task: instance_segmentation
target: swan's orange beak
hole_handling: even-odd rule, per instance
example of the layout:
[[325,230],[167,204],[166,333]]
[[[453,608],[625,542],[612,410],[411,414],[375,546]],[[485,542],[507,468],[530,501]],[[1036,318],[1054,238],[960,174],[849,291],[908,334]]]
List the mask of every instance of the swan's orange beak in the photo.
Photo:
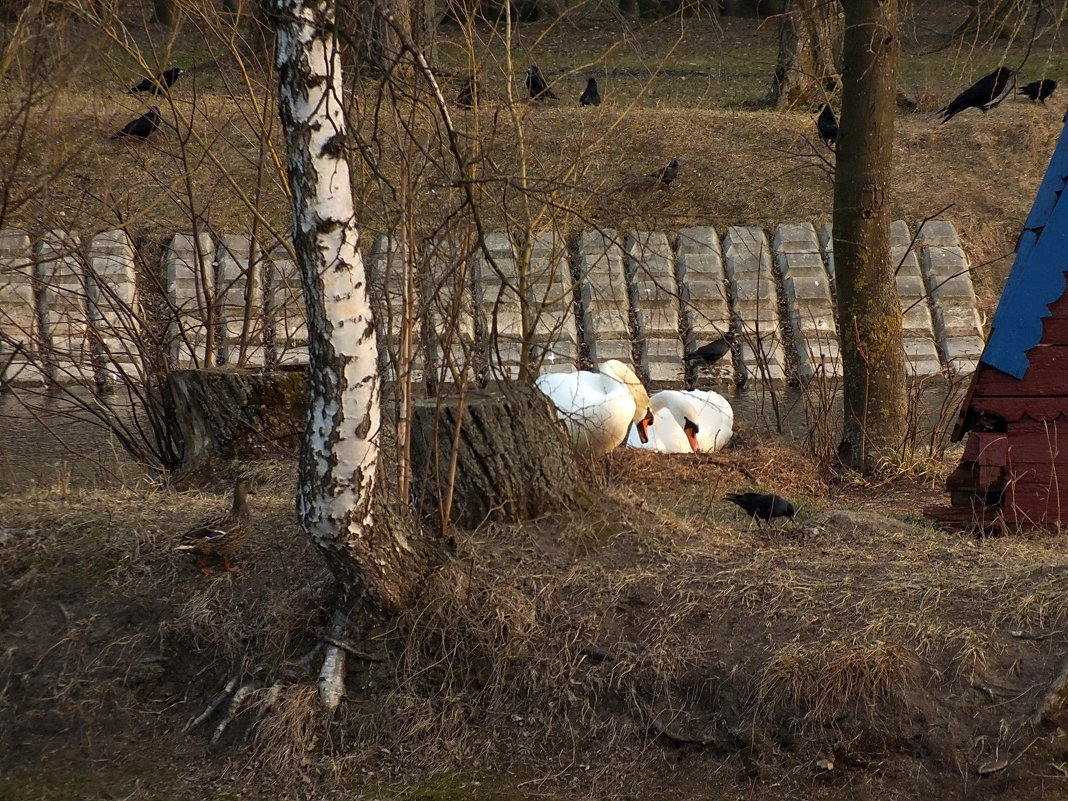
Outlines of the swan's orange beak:
[[684,430],[691,448],[694,453],[699,452],[699,445],[697,441],[696,436],[699,431],[699,426],[687,418],[685,420]]
[[654,418],[650,408],[644,417],[636,423],[637,432],[641,443],[646,445],[648,442],[648,427],[653,424]]

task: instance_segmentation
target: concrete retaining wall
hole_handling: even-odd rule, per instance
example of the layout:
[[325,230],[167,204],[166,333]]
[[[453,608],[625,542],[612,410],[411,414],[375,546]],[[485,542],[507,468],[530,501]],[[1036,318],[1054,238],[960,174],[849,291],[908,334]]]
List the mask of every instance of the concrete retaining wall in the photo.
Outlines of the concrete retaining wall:
[[[485,252],[440,242],[420,257],[430,270],[405,282],[405,254],[395,238],[378,237],[367,259],[385,379],[395,380],[399,366],[410,362],[416,382],[430,375],[449,382],[465,369],[469,376],[517,377],[525,340],[536,371],[567,370],[614,358],[632,365],[655,386],[678,386],[687,380],[681,356],[732,329],[738,337],[737,353],[688,377],[700,381],[761,381],[841,375],[834,292],[834,259],[831,226],[784,222],[769,233],[757,227],[731,226],[721,240],[712,227],[690,227],[674,235],[652,231],[585,231],[570,241],[558,232],[542,232],[528,241],[513,240],[501,232],[488,235]],[[302,363],[307,360],[305,311],[295,266],[284,253],[256,253],[247,237],[176,234],[164,251],[160,270],[166,303],[152,302],[152,321],[142,309],[144,293],[134,250],[123,231],[104,232],[88,239],[51,231],[34,240],[14,229],[0,232],[0,383],[7,384],[107,380],[143,369],[138,348],[143,330],[166,330],[169,357],[174,365]],[[949,221],[930,221],[915,235],[899,220],[891,230],[909,376],[971,372],[983,348],[983,334],[967,258]]]

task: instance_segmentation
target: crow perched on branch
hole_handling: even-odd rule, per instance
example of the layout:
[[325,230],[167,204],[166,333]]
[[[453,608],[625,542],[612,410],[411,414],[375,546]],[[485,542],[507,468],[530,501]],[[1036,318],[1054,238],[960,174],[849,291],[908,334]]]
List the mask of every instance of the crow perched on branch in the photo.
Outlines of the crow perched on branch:
[[982,111],[987,111],[1005,90],[1007,84],[1014,74],[1014,70],[1004,67],[999,67],[962,92],[946,106],[938,112],[943,124],[957,114],[968,108],[978,108]]
[[601,104],[601,98],[595,77],[588,77],[587,85],[579,100],[581,106],[596,106]]
[[773,518],[782,517],[794,518],[795,512],[792,503],[778,495],[772,494],[750,493],[730,493],[726,495],[725,499],[737,505],[758,522],[763,521],[770,522]]
[[531,99],[539,102],[548,99],[557,99],[557,97],[548,86],[539,68],[535,65],[531,65],[527,70],[525,80],[525,84],[527,88]]
[[159,73],[155,78],[146,77],[140,83],[130,88],[129,93],[149,92],[154,96],[169,89],[174,83],[184,72],[181,68],[175,67]]
[[129,122],[121,129],[112,135],[110,139],[116,139],[128,136],[144,140],[157,130],[161,121],[161,117],[158,106],[150,106],[147,114],[141,116]]
[[1039,101],[1044,105],[1047,98],[1051,96],[1056,89],[1058,85],[1057,81],[1050,79],[1042,79],[1030,83],[1018,90],[1017,94],[1026,96],[1033,102]]
[[820,108],[820,112],[817,122],[817,126],[820,137],[827,145],[833,147],[836,145],[839,134],[839,123],[833,110],[829,104],[822,104]]

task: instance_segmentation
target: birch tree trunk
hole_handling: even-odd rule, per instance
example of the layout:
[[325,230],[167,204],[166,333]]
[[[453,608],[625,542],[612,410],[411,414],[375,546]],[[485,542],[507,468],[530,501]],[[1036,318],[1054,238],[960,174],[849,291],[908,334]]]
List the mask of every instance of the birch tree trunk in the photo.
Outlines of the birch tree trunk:
[[[294,204],[293,238],[307,310],[309,362],[309,412],[300,458],[297,512],[301,527],[324,555],[338,582],[336,622],[347,618],[361,625],[378,616],[395,614],[409,604],[433,560],[430,552],[399,515],[383,520],[383,505],[375,502],[381,420],[376,338],[364,266],[359,251],[349,166],[346,160],[346,133],[339,52],[335,35],[335,0],[272,0],[277,38],[280,116],[286,137],[288,173]],[[327,707],[336,706],[343,691],[344,656],[329,649],[320,680],[320,697]]]
[[843,100],[834,192],[833,233],[844,373],[844,431],[838,454],[844,465],[871,473],[882,458],[900,451],[906,428],[906,389],[901,317],[890,250],[890,214],[889,199],[898,50],[897,0],[846,0],[845,9]]

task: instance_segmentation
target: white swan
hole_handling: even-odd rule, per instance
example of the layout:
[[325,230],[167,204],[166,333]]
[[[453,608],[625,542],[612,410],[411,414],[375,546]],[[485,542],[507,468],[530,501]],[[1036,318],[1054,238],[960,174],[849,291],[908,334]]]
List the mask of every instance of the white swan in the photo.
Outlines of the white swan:
[[650,398],[640,380],[630,367],[617,360],[608,360],[599,365],[599,372],[580,371],[542,374],[535,381],[535,386],[553,402],[559,418],[566,424],[576,451],[593,455],[603,455],[618,446],[626,439],[631,423],[636,423],[643,436],[649,422]]
[[626,446],[666,453],[691,453],[693,449],[687,431],[677,423],[671,411],[666,408],[659,408],[652,416],[652,421],[648,424],[646,441],[642,442],[636,428],[631,429],[627,436]]
[[686,391],[665,390],[650,396],[650,407],[653,413],[653,421],[648,433],[650,443],[644,444],[638,443],[633,436],[628,439],[628,445],[674,453],[697,452],[712,452],[720,449],[729,442],[733,434],[733,410],[728,401],[716,392],[694,390]]
[[697,440],[700,452],[712,452],[720,450],[729,443],[733,435],[734,413],[731,404],[721,395],[712,391],[688,390],[684,394],[694,399],[697,406],[698,428]]

